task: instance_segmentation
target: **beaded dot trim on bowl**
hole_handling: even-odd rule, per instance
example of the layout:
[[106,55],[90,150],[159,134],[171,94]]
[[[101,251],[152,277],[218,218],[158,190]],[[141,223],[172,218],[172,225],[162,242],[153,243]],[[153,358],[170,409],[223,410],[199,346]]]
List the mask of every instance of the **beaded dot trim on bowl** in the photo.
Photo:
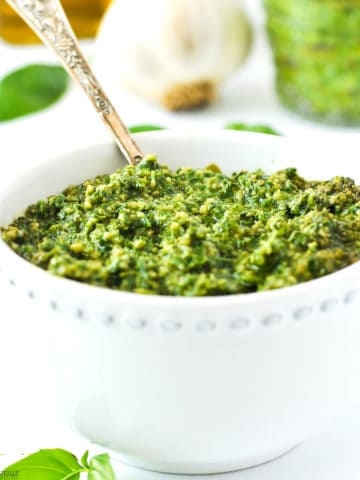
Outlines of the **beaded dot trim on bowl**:
[[[225,328],[230,333],[242,333],[250,330],[254,327],[273,328],[290,323],[288,321],[300,322],[309,319],[316,313],[323,314],[328,314],[334,312],[342,306],[344,307],[349,306],[360,300],[360,289],[356,288],[348,289],[343,295],[336,298],[332,297],[321,299],[316,306],[304,305],[294,309],[288,316],[277,312],[265,315],[260,318],[251,318],[240,316],[224,322],[224,320],[217,322],[215,320],[203,319],[196,320],[193,327],[195,332],[200,335],[207,335],[216,333],[221,328],[222,332]],[[170,319],[164,319],[157,321],[151,321],[136,315],[129,317],[119,318],[117,313],[108,311],[99,315],[101,323],[105,326],[111,327],[120,323],[127,329],[134,332],[147,332],[155,326],[157,331],[170,335],[181,333],[189,323],[186,319],[182,321]],[[82,308],[74,306],[69,308],[62,307],[59,301],[55,299],[51,299],[48,304],[49,308],[56,314],[63,314],[70,315],[78,321],[87,322],[91,317],[91,313]],[[34,301],[39,300],[36,292],[32,289],[28,289],[26,293],[29,298]],[[16,287],[15,279],[9,276],[8,281],[10,285]]]

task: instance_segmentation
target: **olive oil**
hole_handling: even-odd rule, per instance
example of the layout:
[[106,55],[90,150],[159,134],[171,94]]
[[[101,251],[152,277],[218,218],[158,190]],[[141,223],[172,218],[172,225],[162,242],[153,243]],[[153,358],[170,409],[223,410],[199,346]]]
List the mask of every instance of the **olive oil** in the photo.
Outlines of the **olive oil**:
[[[100,20],[106,8],[111,0],[61,0],[64,8],[77,35],[81,38],[89,38],[95,36],[99,25]],[[7,4],[6,0],[0,0],[0,38],[8,43],[17,44],[29,44],[39,42],[38,38],[27,26],[12,8]]]

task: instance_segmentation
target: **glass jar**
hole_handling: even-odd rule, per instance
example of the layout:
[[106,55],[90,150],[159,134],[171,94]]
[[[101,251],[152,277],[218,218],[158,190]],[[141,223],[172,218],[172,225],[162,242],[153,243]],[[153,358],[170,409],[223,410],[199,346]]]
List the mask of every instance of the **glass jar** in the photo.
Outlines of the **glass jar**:
[[[62,0],[62,4],[69,17],[71,23],[77,35],[81,38],[92,37],[96,34],[100,20],[106,8],[111,0]],[[39,42],[38,38],[27,26],[12,8],[7,4],[6,0],[0,0],[0,38],[8,43],[19,44],[26,44]]]
[[360,124],[360,0],[265,0],[267,15],[267,28],[273,51],[277,74],[276,83],[279,96],[284,105],[297,112],[313,119],[335,124]]

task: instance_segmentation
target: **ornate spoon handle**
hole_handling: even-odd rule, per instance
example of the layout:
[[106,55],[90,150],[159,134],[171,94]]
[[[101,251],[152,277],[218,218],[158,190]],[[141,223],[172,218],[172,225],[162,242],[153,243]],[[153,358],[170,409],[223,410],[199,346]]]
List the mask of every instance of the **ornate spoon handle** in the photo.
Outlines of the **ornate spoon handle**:
[[114,107],[100,85],[80,49],[77,40],[59,0],[6,0],[18,13],[47,46],[52,48],[59,58],[64,67],[80,85],[91,101],[99,114],[112,132],[116,142],[130,164],[135,164],[143,158],[143,154],[130,135],[127,129],[121,120]]

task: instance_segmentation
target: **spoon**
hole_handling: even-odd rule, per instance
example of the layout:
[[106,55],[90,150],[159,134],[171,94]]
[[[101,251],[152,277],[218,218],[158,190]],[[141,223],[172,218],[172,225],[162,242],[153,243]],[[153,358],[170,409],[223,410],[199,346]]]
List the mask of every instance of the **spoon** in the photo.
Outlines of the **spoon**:
[[103,90],[82,52],[66,15],[59,0],[7,0],[8,4],[16,11],[45,44],[51,48],[59,58],[63,66],[84,91],[103,120],[112,133],[116,143],[129,163],[134,165],[138,163],[144,156],[120,118],[113,105]]

